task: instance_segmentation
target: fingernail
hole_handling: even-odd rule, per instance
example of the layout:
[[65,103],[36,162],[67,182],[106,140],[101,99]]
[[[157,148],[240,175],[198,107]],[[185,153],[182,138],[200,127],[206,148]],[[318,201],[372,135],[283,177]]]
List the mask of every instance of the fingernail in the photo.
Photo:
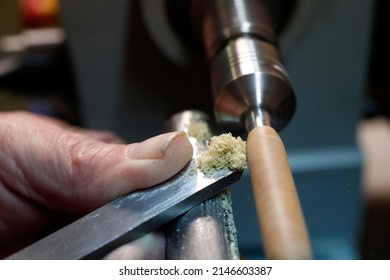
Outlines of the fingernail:
[[132,159],[156,159],[164,157],[168,149],[175,140],[182,137],[188,138],[187,137],[186,133],[182,131],[175,132],[169,133],[159,135],[148,139],[142,142],[129,145],[127,151],[127,156]]
[[183,137],[187,138],[187,134],[183,131],[178,131],[176,132],[175,132],[167,138],[163,144],[162,143],[160,151],[162,157],[163,156],[166,154],[166,153],[171,144],[177,139],[181,137]]

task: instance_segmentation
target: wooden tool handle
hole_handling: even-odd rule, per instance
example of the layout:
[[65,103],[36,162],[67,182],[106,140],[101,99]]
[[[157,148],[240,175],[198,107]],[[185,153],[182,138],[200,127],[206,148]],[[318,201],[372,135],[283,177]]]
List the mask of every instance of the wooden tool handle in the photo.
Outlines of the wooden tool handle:
[[283,143],[278,134],[273,128],[266,126],[253,128],[248,135],[247,146],[248,161],[255,201],[266,257],[269,259],[311,259],[312,255],[310,243],[299,200]]

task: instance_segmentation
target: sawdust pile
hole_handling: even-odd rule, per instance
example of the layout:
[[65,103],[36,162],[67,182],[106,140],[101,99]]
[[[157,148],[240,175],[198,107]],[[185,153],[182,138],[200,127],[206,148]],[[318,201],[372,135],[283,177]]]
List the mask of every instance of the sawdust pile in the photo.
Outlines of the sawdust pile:
[[245,169],[247,160],[246,155],[246,142],[239,137],[233,137],[231,133],[227,133],[217,136],[211,137],[210,141],[207,146],[206,150],[198,156],[197,161],[197,166],[204,174],[209,175],[216,171],[223,169],[229,169],[235,171],[241,171]]

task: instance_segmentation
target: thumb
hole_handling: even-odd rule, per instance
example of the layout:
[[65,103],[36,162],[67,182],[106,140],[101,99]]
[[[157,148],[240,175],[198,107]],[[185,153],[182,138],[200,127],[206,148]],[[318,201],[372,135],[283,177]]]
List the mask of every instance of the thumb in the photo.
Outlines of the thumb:
[[166,180],[174,175],[184,167],[192,159],[192,146],[184,132],[175,132],[158,135],[143,142],[126,145],[115,145],[92,141],[85,140],[85,143],[78,143],[72,150],[71,158],[72,166],[72,172],[69,176],[69,182],[73,182],[68,186],[70,191],[69,195],[74,196],[71,199],[70,208],[75,203],[81,210],[85,209],[87,211],[98,207],[120,196],[135,190],[150,187]]
[[[25,187],[21,188],[21,192],[31,199],[51,209],[63,212],[84,213],[97,208],[119,196],[141,188],[151,187],[171,177],[183,168],[192,159],[192,146],[184,132],[175,132],[158,135],[143,142],[127,145],[109,144],[86,137],[81,134],[72,132],[66,133],[62,132],[58,141],[49,141],[42,139],[47,136],[36,133],[33,141],[28,141],[25,148],[20,151],[17,161],[24,175]],[[19,151],[21,146],[17,146]]]

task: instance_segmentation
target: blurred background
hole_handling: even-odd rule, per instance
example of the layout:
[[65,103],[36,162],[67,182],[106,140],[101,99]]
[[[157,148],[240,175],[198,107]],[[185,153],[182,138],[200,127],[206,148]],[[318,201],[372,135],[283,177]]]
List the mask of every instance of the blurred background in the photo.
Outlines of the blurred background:
[[[290,75],[297,99],[297,108],[293,120],[281,133],[286,147],[317,259],[390,259],[390,147],[390,87],[387,66],[390,62],[389,45],[385,37],[389,23],[387,2],[383,0],[310,0],[264,1],[269,8],[276,32],[283,61]],[[139,141],[160,133],[164,123],[175,113],[189,109],[198,109],[213,117],[213,103],[207,62],[191,31],[187,10],[189,1],[169,0],[119,0],[115,1],[103,0],[0,0],[0,111],[24,110],[60,118],[73,124],[98,129],[112,130],[130,142]],[[241,180],[231,187],[240,252],[244,259],[264,258],[251,190],[249,174],[246,170]]]

